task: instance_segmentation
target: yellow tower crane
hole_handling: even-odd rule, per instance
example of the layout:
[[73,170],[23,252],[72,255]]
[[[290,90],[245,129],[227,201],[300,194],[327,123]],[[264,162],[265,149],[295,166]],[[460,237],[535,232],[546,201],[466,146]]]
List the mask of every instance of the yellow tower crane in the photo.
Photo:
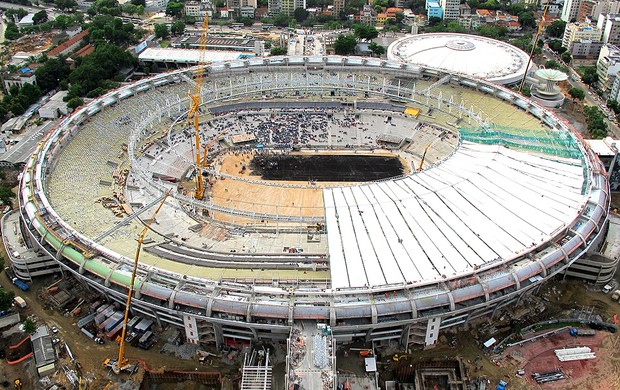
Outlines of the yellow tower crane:
[[196,188],[194,194],[195,199],[202,199],[204,195],[204,181],[202,175],[203,162],[201,160],[201,151],[199,127],[199,109],[201,102],[201,91],[203,83],[204,69],[205,65],[211,64],[206,59],[206,43],[208,35],[208,14],[206,14],[203,21],[201,35],[199,43],[200,54],[199,55],[198,68],[196,72],[194,92],[189,94],[191,101],[190,109],[187,116],[188,120],[193,122],[195,132],[194,149],[194,155],[196,163]]
[[144,226],[139,235],[137,240],[138,244],[135,255],[133,267],[131,275],[130,283],[128,287],[126,306],[123,321],[122,332],[119,347],[119,353],[117,361],[115,362],[110,359],[105,359],[104,365],[111,367],[114,373],[117,374],[128,369],[130,365],[124,354],[125,350],[125,342],[127,327],[129,313],[134,287],[135,278],[141,250],[146,234],[147,233],[166,200],[170,194],[169,190],[164,196],[154,213]]

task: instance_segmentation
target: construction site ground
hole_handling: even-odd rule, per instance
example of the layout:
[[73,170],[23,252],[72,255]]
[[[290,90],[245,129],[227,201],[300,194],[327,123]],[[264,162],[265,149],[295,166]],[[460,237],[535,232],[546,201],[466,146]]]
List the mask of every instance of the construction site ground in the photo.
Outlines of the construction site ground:
[[[569,316],[571,312],[580,311],[599,316],[602,321],[613,322],[613,315],[620,312],[620,303],[611,300],[611,296],[578,280],[558,281],[546,283],[537,296],[523,301],[519,306],[503,308],[492,320],[477,321],[465,329],[443,333],[436,348],[423,351],[409,351],[395,362],[392,355],[404,352],[395,347],[379,349],[378,364],[381,381],[390,380],[394,369],[400,366],[432,360],[462,358],[470,378],[485,377],[494,387],[500,379],[508,380],[510,389],[541,389],[529,376],[534,370],[552,370],[561,367],[570,378],[541,386],[550,389],[620,389],[620,366],[619,335],[601,331],[593,338],[573,338],[566,332],[518,347],[508,349],[499,354],[484,351],[481,344],[492,336],[499,340],[511,333],[510,318],[518,320],[520,328],[542,320]],[[37,297],[38,291],[54,282],[52,277],[38,278],[27,292],[19,291],[2,272],[0,279],[1,286],[26,299],[29,307],[20,310],[21,319],[34,318],[39,323],[58,326],[58,336],[66,343],[83,367],[82,374],[91,389],[101,389],[111,380],[119,384],[119,389],[137,389],[143,374],[142,370],[130,378],[125,374],[115,377],[101,363],[107,358],[115,358],[118,353],[118,345],[112,341],[100,346],[82,334],[76,325],[77,317],[66,316],[55,310],[46,309]],[[217,355],[208,357],[205,365],[201,365],[193,350],[183,347],[177,351],[186,355],[184,360],[167,353],[160,353],[167,337],[161,335],[158,342],[148,351],[127,346],[127,358],[144,362],[149,368],[188,371],[220,371],[223,378],[222,389],[232,389],[240,377],[239,364],[242,358],[241,350],[231,354],[200,347]],[[12,367],[3,360],[0,364],[1,381],[21,378],[26,389],[38,389],[33,360],[29,359]],[[597,357],[593,360],[560,364],[553,354],[553,349],[576,345],[591,347]],[[363,373],[363,360],[355,350],[347,350],[352,346],[341,346],[336,364],[338,369],[345,373]],[[60,367],[63,363],[71,366],[68,357],[61,355],[57,373],[52,378],[59,383],[68,383]],[[160,385],[157,389],[188,388],[202,389],[208,387],[189,382],[181,384]],[[275,389],[282,388],[283,367],[280,363],[274,370]],[[521,378],[515,374],[522,368],[527,374]],[[449,345],[454,338],[455,346]],[[615,277],[620,282],[620,274]]]

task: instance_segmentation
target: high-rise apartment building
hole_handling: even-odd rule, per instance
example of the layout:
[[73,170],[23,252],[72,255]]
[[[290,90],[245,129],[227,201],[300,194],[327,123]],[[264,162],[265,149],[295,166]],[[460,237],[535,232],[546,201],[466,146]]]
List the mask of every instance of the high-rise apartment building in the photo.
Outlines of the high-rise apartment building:
[[567,23],[577,19],[579,8],[582,0],[565,0],[564,5],[562,10],[561,19]]
[[573,42],[576,41],[586,40],[595,41],[600,41],[602,33],[601,29],[590,23],[571,23],[567,24],[562,41],[562,46],[568,49],[570,49]]
[[344,11],[345,7],[345,0],[334,0],[333,5],[333,13],[334,17],[339,18],[340,14]]
[[441,0],[441,6],[443,10],[443,19],[451,19],[455,20],[458,19],[460,11],[460,0]]

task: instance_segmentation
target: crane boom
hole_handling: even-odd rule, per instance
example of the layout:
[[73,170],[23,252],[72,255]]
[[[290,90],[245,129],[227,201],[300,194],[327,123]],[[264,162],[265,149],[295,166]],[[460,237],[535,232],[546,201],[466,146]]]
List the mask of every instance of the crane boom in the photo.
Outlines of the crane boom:
[[194,130],[194,154],[196,165],[196,189],[193,196],[197,199],[202,199],[204,194],[204,184],[202,176],[202,170],[201,151],[199,125],[199,107],[201,103],[201,91],[203,83],[204,71],[204,66],[211,62],[206,61],[206,45],[208,34],[208,30],[209,18],[207,13],[205,13],[201,31],[201,35],[199,43],[200,54],[199,55],[198,68],[196,72],[194,91],[189,94],[191,102],[190,108],[188,114],[188,121],[193,122]]
[[124,355],[125,345],[125,340],[129,313],[134,287],[135,278],[141,250],[146,234],[166,200],[170,194],[170,191],[168,191],[147,223],[145,224],[138,237],[138,245],[136,250],[129,288],[127,296],[126,306],[123,321],[122,332],[119,347],[119,351],[118,360],[111,366],[114,373],[118,374],[127,367],[127,360]]
[[204,149],[204,153],[202,159],[202,166],[203,170],[209,168],[209,164],[207,163],[208,151],[210,147],[226,133],[227,129],[225,129],[219,133],[212,139],[205,144]]
[[551,0],[547,0],[546,6],[545,6],[542,17],[539,24],[537,31],[528,60],[524,74],[519,87],[520,93],[524,88],[530,64],[531,64],[533,56],[537,46],[538,41],[543,29],[545,20],[550,4]]
[[420,163],[418,167],[417,172],[421,172],[422,170],[425,159],[426,154],[430,147],[431,147],[432,143],[428,145],[427,146],[424,150],[423,155],[422,155]]

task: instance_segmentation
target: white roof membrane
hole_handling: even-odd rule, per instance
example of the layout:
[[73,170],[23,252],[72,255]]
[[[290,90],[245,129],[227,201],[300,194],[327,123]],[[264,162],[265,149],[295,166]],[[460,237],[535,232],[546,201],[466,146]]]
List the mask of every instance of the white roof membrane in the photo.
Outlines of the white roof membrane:
[[583,172],[579,161],[534,154],[526,151],[463,141],[459,149],[445,162],[427,170],[398,180],[378,182],[355,186],[324,189],[333,288],[366,287],[440,279],[472,272],[474,268],[492,262],[514,258],[551,237],[553,233],[573,220],[583,205],[581,190],[583,183]]

